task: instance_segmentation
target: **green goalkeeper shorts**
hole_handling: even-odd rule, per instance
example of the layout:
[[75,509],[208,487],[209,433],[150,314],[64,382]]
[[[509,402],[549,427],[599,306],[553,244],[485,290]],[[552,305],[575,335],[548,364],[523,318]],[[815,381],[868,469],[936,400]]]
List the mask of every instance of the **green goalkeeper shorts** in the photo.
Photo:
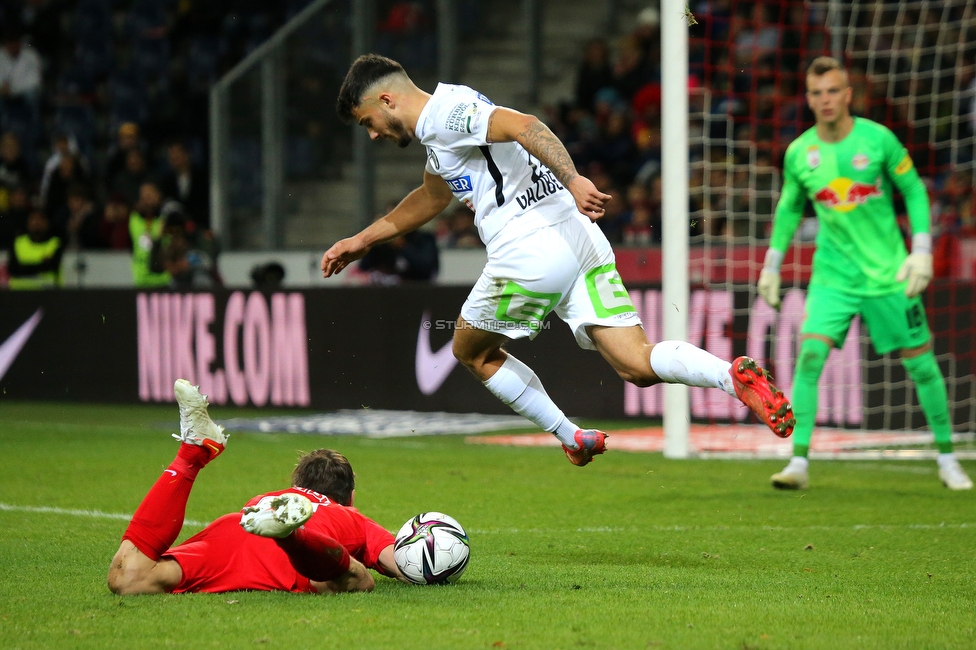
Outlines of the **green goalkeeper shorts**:
[[842,347],[854,315],[860,314],[877,353],[883,354],[896,350],[917,348],[927,343],[931,337],[921,297],[908,298],[900,291],[879,296],[861,296],[811,283],[808,290],[805,306],[805,320],[800,334],[816,334],[830,338],[838,349]]

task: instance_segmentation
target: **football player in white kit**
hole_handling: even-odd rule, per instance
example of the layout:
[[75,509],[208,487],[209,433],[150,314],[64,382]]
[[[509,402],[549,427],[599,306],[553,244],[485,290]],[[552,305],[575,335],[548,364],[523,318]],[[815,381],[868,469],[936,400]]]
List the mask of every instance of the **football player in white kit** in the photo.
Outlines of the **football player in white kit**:
[[571,327],[581,348],[598,350],[623,379],[643,388],[661,381],[721,389],[739,398],[780,437],[790,436],[794,422],[790,403],[752,359],[743,356],[730,363],[684,341],[649,342],[616,268],[612,247],[594,221],[604,215],[603,205],[612,198],[579,173],[559,139],[536,117],[495,105],[473,88],[440,83],[432,95],[418,88],[396,61],[377,55],[363,55],[353,63],[340,90],[336,109],[340,117],[366,127],[372,140],[386,138],[405,148],[415,137],[428,149],[423,184],[401,201],[394,210],[354,236],[337,242],[323,256],[321,266],[325,278],[337,273],[376,245],[423,226],[444,210],[454,195],[473,210],[489,260],[462,308],[453,337],[453,354],[501,401],[559,439],[570,462],[582,466],[605,450],[606,433],[580,429],[553,403],[534,371],[502,348],[509,339],[534,338],[552,310]]

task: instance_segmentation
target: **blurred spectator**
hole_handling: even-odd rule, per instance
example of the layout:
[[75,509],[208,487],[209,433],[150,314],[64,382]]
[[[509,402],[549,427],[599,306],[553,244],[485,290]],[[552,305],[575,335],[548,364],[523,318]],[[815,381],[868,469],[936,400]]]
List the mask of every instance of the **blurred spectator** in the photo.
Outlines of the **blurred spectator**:
[[611,243],[616,244],[622,242],[625,223],[624,215],[628,206],[624,195],[612,185],[598,186],[601,191],[611,195],[611,200],[604,204],[605,215],[596,222]]
[[55,58],[64,48],[64,40],[61,33],[61,13],[64,9],[63,4],[54,0],[26,0],[21,4],[19,19],[23,30],[32,46],[36,48],[41,55],[47,59]]
[[630,133],[630,124],[625,111],[619,110],[610,114],[604,127],[601,131],[601,140],[592,147],[594,160],[600,162],[607,171],[616,185],[628,185],[633,178],[636,149]]
[[656,175],[660,174],[662,161],[661,142],[662,136],[660,124],[654,124],[642,128],[635,133],[636,155],[634,166],[635,171],[634,180],[645,184]]
[[938,195],[933,207],[933,234],[939,237],[944,235],[955,236],[962,234],[966,236],[976,236],[976,194],[973,187],[973,176],[971,170],[959,169],[950,174],[942,190]]
[[960,169],[951,174],[933,206],[933,233],[936,237],[933,253],[935,277],[944,277],[965,275],[959,266],[962,258],[961,252],[960,239],[976,237],[976,191],[973,186],[973,176],[970,170]]
[[653,75],[643,51],[640,41],[633,35],[628,35],[621,39],[619,46],[619,52],[617,60],[614,66],[614,86],[628,103],[636,92],[643,86],[652,79]]
[[77,183],[88,187],[91,183],[86,171],[81,165],[77,157],[69,154],[61,157],[57,172],[50,179],[46,195],[42,196],[42,203],[50,219],[54,232],[61,236],[65,236],[68,217],[68,188],[72,185]]
[[192,166],[190,156],[184,144],[180,142],[172,142],[167,149],[169,169],[161,180],[160,189],[165,197],[178,201],[183,207],[190,221],[188,228],[191,233],[197,230],[205,231],[210,229],[209,216],[209,188],[206,175],[203,171]]
[[9,196],[13,189],[19,187],[28,187],[30,180],[29,168],[21,152],[20,144],[15,134],[9,132],[3,134],[0,138],[0,214],[4,213],[9,207]]
[[635,207],[631,212],[631,217],[629,222],[624,226],[623,231],[622,243],[626,246],[648,246],[660,240],[660,236],[655,231],[651,222],[651,212],[649,206],[644,203]]
[[596,93],[603,88],[613,85],[613,68],[610,61],[610,54],[608,46],[605,40],[601,38],[594,38],[587,42],[584,51],[583,58],[577,72],[575,89],[576,107],[593,112]]
[[[404,0],[395,0],[391,5],[386,17],[378,24],[377,47],[380,52],[400,62],[407,69],[429,69],[436,64],[436,39],[432,31],[432,22],[424,2]],[[451,82],[455,80],[445,80]]]
[[164,287],[169,285],[172,279],[170,274],[164,270],[159,270],[159,264],[154,268],[152,262],[154,246],[158,245],[163,236],[164,222],[160,215],[162,196],[156,184],[152,182],[145,182],[140,187],[138,201],[129,217],[129,228],[133,254],[132,261],[133,280],[136,287],[143,288]]
[[752,12],[751,19],[738,16],[734,17],[732,23],[732,35],[735,51],[735,58],[738,65],[749,65],[762,58],[775,57],[780,43],[781,36],[779,27],[770,15],[771,8],[760,2],[752,5]]
[[99,237],[104,246],[113,250],[132,250],[132,244],[130,236],[129,222],[131,210],[129,205],[124,196],[118,194],[114,194],[109,197],[105,205],[102,217],[99,223]]
[[61,285],[61,274],[60,269],[64,246],[62,240],[53,234],[50,225],[49,219],[42,209],[36,207],[30,211],[27,221],[27,233],[17,237],[9,249],[8,263],[9,289],[28,290],[55,288]]
[[165,273],[172,278],[171,286],[178,289],[186,289],[218,286],[221,284],[215,270],[213,259],[210,255],[193,247],[191,237],[187,227],[190,222],[177,203],[170,202],[164,205],[162,219],[164,224],[161,237],[154,242],[151,257],[151,271],[158,273]]
[[[375,246],[359,261],[358,269],[368,274],[370,284],[385,285],[392,285],[404,282],[430,282],[435,280],[439,267],[439,255],[436,238],[430,232],[415,230],[386,243]],[[396,205],[392,203],[386,207],[388,212]]]
[[275,291],[280,289],[286,274],[284,267],[279,262],[267,262],[269,263],[258,264],[253,267],[250,275],[254,288],[263,291]]
[[647,6],[639,12],[636,18],[636,27],[633,34],[641,50],[648,73],[648,80],[660,81],[661,55],[660,30],[660,12],[656,6]]
[[91,197],[91,192],[85,184],[76,182],[69,186],[67,192],[67,216],[66,227],[67,239],[66,243],[69,250],[104,248],[101,231],[101,217]]
[[39,103],[42,78],[42,62],[40,56],[29,46],[22,43],[22,34],[13,29],[5,28],[2,37],[3,45],[0,49],[0,102],[17,101],[26,102],[36,112]]
[[45,164],[41,182],[40,193],[41,197],[46,197],[51,181],[60,168],[62,157],[67,156],[72,156],[86,174],[90,171],[86,160],[82,157],[76,141],[73,136],[62,131],[57,131],[52,138],[52,152]]
[[6,210],[0,210],[0,248],[7,249],[12,243],[15,237],[25,231],[27,219],[30,209],[28,194],[26,189],[22,187],[15,187],[9,192]]
[[448,216],[445,222],[445,227],[437,238],[438,245],[444,248],[484,248],[475,221],[475,214],[463,204],[459,204]]
[[142,185],[149,179],[146,163],[145,156],[138,148],[127,150],[125,167],[110,180],[110,192],[121,194],[131,204],[135,204],[139,199]]
[[105,178],[110,181],[126,167],[126,162],[129,151],[134,150],[139,150],[145,153],[145,148],[140,140],[139,133],[139,126],[132,122],[126,122],[118,127],[117,139],[110,149],[108,161],[105,170]]

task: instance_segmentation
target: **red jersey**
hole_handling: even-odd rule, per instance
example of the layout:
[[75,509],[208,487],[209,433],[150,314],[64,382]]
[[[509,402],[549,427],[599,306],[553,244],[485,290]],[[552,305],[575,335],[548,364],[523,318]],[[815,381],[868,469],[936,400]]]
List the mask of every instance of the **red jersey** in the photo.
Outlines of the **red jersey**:
[[[222,516],[185,542],[168,550],[163,556],[175,559],[181,566],[184,578],[172,593],[195,592],[221,592],[243,590],[276,590],[314,593],[309,580],[294,569],[286,553],[271,539],[248,533],[240,527],[240,512]],[[337,541],[355,558],[369,568],[380,570],[378,560],[381,550],[394,543],[393,535],[355,509],[334,503],[329,498],[308,489],[294,487],[253,497],[246,505],[254,505],[264,497],[292,492],[304,495],[312,501],[315,512],[304,525]]]

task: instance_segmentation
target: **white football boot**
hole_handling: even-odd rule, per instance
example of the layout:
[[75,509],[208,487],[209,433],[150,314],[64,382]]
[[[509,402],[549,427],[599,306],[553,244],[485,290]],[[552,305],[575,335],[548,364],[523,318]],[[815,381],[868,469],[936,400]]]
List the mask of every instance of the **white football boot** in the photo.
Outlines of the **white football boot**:
[[771,476],[771,482],[773,487],[777,489],[789,490],[806,489],[809,487],[808,465],[807,460],[793,457],[785,468],[780,472]]
[[973,482],[964,471],[956,458],[952,457],[939,463],[939,470],[938,474],[940,479],[945,486],[951,490],[969,490],[973,488]]
[[265,537],[285,538],[297,528],[309,520],[314,512],[313,504],[310,500],[302,495],[294,493],[285,493],[277,496],[267,496],[261,499],[256,505],[243,508],[240,524],[243,529],[250,533]]
[[210,419],[207,409],[209,405],[206,397],[199,392],[199,387],[194,386],[184,379],[178,379],[174,385],[174,391],[179,408],[180,416],[180,433],[172,436],[184,443],[198,445],[210,450],[212,460],[223,451],[228,437],[224,432],[224,427],[216,424]]

